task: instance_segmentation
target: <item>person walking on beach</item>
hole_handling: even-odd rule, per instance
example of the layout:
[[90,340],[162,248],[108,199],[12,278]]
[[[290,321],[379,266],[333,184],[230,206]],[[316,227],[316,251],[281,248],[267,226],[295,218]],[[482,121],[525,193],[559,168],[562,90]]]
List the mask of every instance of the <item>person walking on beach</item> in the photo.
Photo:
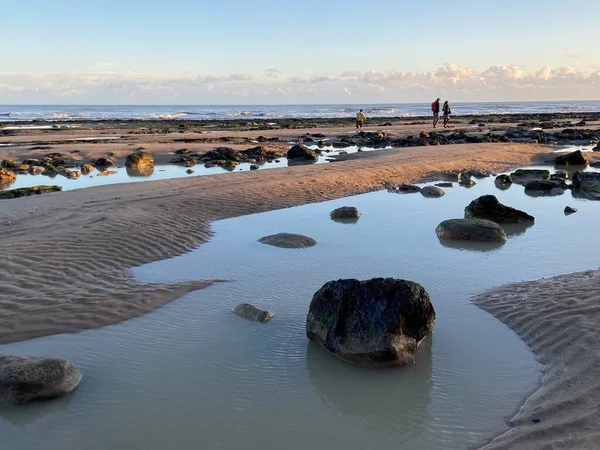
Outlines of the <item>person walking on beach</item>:
[[361,110],[357,113],[356,122],[356,128],[358,129],[362,129],[363,125],[363,123],[366,119],[366,117],[362,109],[359,109]]
[[440,104],[440,98],[438,98],[433,102],[431,106],[433,115],[433,128],[436,128],[436,126],[439,120]]
[[450,119],[451,114],[451,110],[448,101],[445,101],[442,109],[443,115],[443,124],[444,128],[447,128],[448,123]]

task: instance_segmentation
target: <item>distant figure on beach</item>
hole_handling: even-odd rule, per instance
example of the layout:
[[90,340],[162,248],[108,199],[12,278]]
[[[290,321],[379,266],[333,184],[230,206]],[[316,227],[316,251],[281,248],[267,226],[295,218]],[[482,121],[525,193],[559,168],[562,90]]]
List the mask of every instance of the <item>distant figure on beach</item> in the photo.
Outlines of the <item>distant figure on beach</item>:
[[450,119],[451,113],[451,109],[448,101],[445,101],[442,109],[443,115],[443,124],[444,128],[447,128],[448,123]]
[[431,106],[432,107],[433,119],[433,128],[436,128],[436,126],[439,120],[440,104],[440,98],[438,98],[433,102]]
[[363,122],[367,119],[362,109],[359,109],[361,110],[357,113],[356,122],[356,128],[358,129],[362,129],[363,125]]

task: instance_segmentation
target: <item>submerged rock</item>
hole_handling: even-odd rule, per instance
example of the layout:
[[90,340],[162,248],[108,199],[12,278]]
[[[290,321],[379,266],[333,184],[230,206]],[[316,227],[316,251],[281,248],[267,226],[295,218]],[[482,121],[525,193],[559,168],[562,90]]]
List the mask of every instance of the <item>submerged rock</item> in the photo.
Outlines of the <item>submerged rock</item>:
[[497,223],[534,223],[534,217],[524,212],[502,204],[498,200],[494,195],[484,195],[472,201],[465,209],[465,218],[487,219]]
[[331,219],[357,219],[361,216],[359,210],[355,207],[347,206],[343,206],[332,211],[330,214]]
[[288,151],[287,156],[288,160],[294,160],[315,161],[318,159],[317,155],[311,150],[307,147],[301,144],[296,144]]
[[581,151],[582,150],[577,150],[577,151],[556,157],[555,160],[555,165],[587,165],[588,161],[587,159]]
[[273,312],[268,311],[264,311],[259,309],[252,305],[247,303],[243,303],[235,307],[233,311],[236,314],[241,317],[251,321],[255,321],[263,323],[269,322],[274,316]]
[[154,164],[154,160],[152,154],[146,151],[141,150],[133,153],[127,156],[125,163],[125,167],[132,167],[153,166]]
[[39,357],[0,356],[0,403],[11,403],[15,404],[28,403],[67,395],[75,389],[80,383],[82,376],[73,364],[61,358]]
[[288,248],[292,249],[312,247],[317,244],[317,241],[312,238],[303,235],[291,233],[279,233],[277,234],[263,237],[258,240],[261,243],[281,248]]
[[424,186],[420,191],[420,192],[424,197],[431,198],[439,198],[444,196],[446,192],[442,189],[436,186]]
[[436,227],[436,233],[439,239],[458,240],[464,240],[488,242],[504,242],[508,239],[505,231],[498,223],[484,219],[479,219],[467,218],[465,219],[452,219],[443,221]]
[[365,366],[402,366],[414,363],[416,350],[422,340],[432,332],[435,321],[435,312],[427,293],[421,285],[410,281],[390,278],[377,278],[365,281],[346,279],[328,282],[314,294],[306,320],[306,330],[308,339],[317,343],[334,355],[346,361]]
[[512,181],[518,183],[523,184],[531,180],[548,180],[550,177],[550,171],[541,169],[518,169],[510,175]]

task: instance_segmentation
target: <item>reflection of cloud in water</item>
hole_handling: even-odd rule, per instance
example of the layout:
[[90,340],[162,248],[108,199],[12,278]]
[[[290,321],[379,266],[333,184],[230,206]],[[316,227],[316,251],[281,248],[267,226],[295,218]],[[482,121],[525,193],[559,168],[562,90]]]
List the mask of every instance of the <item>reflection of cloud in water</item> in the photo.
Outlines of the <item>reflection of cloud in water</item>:
[[363,427],[387,433],[393,433],[398,442],[409,438],[411,434],[420,433],[426,425],[433,386],[431,349],[433,336],[429,336],[421,343],[416,355],[416,363],[405,367],[376,369],[360,367],[340,360],[313,342],[309,342],[307,350],[307,366],[310,379],[316,392],[326,406],[338,413],[354,421],[358,419]]
[[140,167],[126,167],[126,171],[128,176],[133,177],[146,177],[151,176],[154,172],[154,166],[142,166]]
[[67,408],[75,392],[70,395],[54,399],[42,401],[30,404],[16,405],[8,405],[6,404],[0,405],[0,417],[16,426],[24,427],[33,423],[49,415],[63,410]]
[[466,251],[477,252],[484,252],[496,250],[502,247],[506,242],[484,242],[480,241],[460,240],[438,239],[442,246],[454,249]]

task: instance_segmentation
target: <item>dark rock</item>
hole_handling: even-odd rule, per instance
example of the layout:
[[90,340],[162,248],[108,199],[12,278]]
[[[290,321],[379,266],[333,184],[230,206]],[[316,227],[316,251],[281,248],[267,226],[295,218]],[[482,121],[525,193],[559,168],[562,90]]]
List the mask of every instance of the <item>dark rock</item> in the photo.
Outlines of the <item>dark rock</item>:
[[234,161],[226,161],[220,166],[224,169],[230,171],[232,171],[240,164]]
[[530,180],[548,180],[550,177],[550,173],[548,170],[538,169],[518,169],[510,175],[511,179],[519,184],[523,184]]
[[316,161],[318,158],[312,150],[305,146],[300,144],[296,144],[290,149],[287,154],[288,160],[297,160],[312,161]]
[[29,173],[33,175],[35,175],[42,174],[46,169],[45,167],[37,165],[30,165],[29,168]]
[[472,169],[470,171],[472,176],[479,179],[488,177],[491,175],[487,172],[482,170]]
[[451,188],[453,187],[453,183],[451,182],[439,182],[441,183],[436,183],[435,186],[442,188]]
[[421,191],[421,189],[419,186],[408,184],[402,184],[398,186],[398,191],[402,193],[416,193]]
[[581,172],[577,171],[573,176],[573,185],[579,192],[583,197],[593,199],[600,199],[600,173],[596,172]]
[[525,185],[525,190],[530,191],[550,191],[553,189],[561,187],[560,183],[556,181],[550,180],[530,180]]
[[12,168],[10,169],[17,167],[17,163],[13,160],[7,159],[3,159],[0,163],[0,168]]
[[427,293],[421,285],[410,281],[388,278],[377,278],[365,281],[352,279],[329,281],[314,294],[307,317],[306,330],[308,339],[317,343],[329,352],[343,360],[360,365],[373,367],[402,366],[415,363],[415,352],[422,340],[432,332],[435,321],[435,312]]
[[564,180],[568,179],[568,172],[564,170],[559,170],[552,174],[550,178],[551,179],[560,179]]
[[183,165],[187,167],[192,167],[196,165],[196,159],[190,156],[186,155],[178,155],[170,160],[171,165],[172,164],[179,164]]
[[79,384],[82,377],[74,365],[61,358],[35,357],[0,356],[0,403],[7,403],[18,404],[34,402],[66,395],[73,391]]
[[259,166],[255,164],[252,164],[250,167],[251,172],[252,171],[260,169],[259,168]]
[[505,174],[500,174],[502,175],[497,176],[495,180],[495,186],[500,189],[503,190],[507,189],[511,186],[513,182],[510,176]]
[[194,173],[194,170],[192,169],[187,169],[186,172],[189,176],[190,175]]
[[464,187],[468,187],[468,188],[472,187],[476,184],[475,181],[468,177],[461,177],[459,184],[460,185]]
[[332,211],[330,214],[331,219],[335,220],[338,219],[357,219],[360,217],[360,213],[356,207],[344,206],[345,207],[340,207]]
[[230,161],[239,162],[242,158],[240,152],[228,147],[218,147],[213,150],[206,153],[202,156],[202,161]]
[[436,229],[436,233],[439,239],[479,241],[488,242],[504,242],[508,239],[505,230],[497,223],[489,220],[468,218],[466,219],[452,219],[441,222]]
[[94,164],[95,167],[110,167],[114,165],[115,164],[113,160],[108,158],[101,157],[96,160]]
[[442,189],[436,186],[424,186],[420,191],[420,192],[424,197],[431,198],[439,198],[444,196],[446,192]]
[[577,151],[556,157],[555,162],[556,165],[587,165],[588,161],[581,151],[582,150],[577,150]]
[[251,321],[255,321],[265,323],[269,322],[274,316],[273,312],[268,311],[264,311],[259,309],[252,305],[247,303],[243,303],[235,307],[233,311],[234,313],[243,318]]
[[465,209],[465,218],[487,219],[497,223],[531,223],[535,221],[534,217],[524,212],[502,204],[498,200],[494,195],[484,195],[472,201]]
[[74,171],[66,169],[62,171],[59,174],[69,179],[78,179],[80,176],[80,172],[78,171]]
[[185,148],[181,149],[179,149],[175,151],[175,154],[179,155],[183,155],[191,153],[191,151],[189,149]]
[[263,237],[258,240],[261,243],[281,248],[304,248],[311,247],[317,244],[317,241],[309,237],[298,234],[288,233],[280,233]]
[[133,177],[148,177],[153,174],[155,169],[153,165],[144,165],[140,166],[130,166],[126,167],[126,172],[128,176]]
[[570,207],[571,206],[566,206],[564,210],[564,214],[567,215],[569,215],[577,212],[577,209]]
[[127,156],[125,163],[126,168],[127,167],[154,166],[154,160],[152,154],[148,152],[144,151],[137,151]]

